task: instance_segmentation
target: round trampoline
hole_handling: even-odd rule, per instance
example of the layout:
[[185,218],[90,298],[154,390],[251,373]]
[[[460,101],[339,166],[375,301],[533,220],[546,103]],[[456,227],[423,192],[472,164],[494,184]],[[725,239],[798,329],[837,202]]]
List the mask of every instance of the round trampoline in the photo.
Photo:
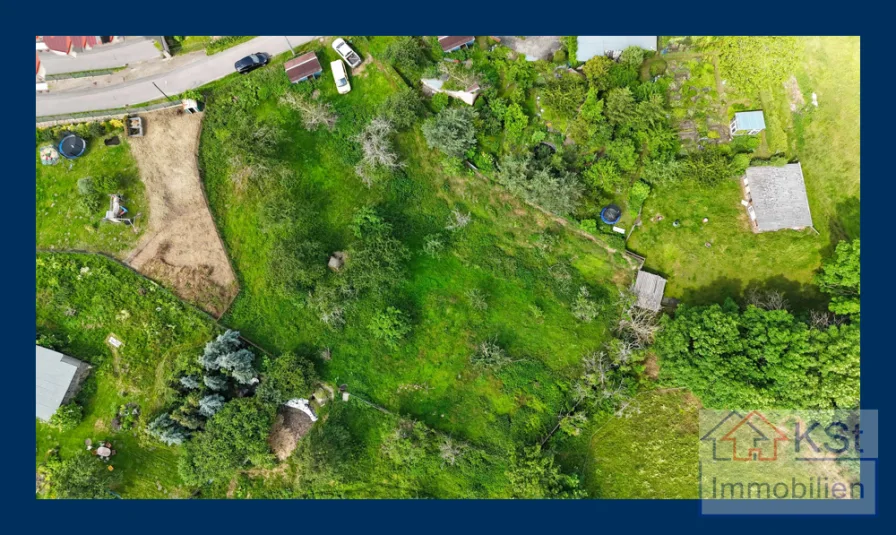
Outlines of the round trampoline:
[[602,209],[600,216],[602,221],[607,224],[614,224],[618,222],[621,216],[621,208],[614,204],[610,204]]
[[83,154],[86,148],[86,142],[84,139],[72,134],[70,134],[62,139],[59,145],[59,153],[66,158],[71,159],[77,158]]

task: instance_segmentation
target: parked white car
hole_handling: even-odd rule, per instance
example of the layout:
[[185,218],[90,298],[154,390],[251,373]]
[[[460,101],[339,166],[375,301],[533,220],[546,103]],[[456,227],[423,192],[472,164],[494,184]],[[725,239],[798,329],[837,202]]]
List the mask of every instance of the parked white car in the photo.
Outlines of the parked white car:
[[337,38],[332,44],[332,46],[337,53],[341,56],[352,69],[357,68],[362,62],[362,61],[358,54],[354,52],[352,48],[341,38]]
[[336,60],[330,63],[334,80],[339,94],[345,94],[351,91],[351,87],[347,76],[345,66],[342,60]]

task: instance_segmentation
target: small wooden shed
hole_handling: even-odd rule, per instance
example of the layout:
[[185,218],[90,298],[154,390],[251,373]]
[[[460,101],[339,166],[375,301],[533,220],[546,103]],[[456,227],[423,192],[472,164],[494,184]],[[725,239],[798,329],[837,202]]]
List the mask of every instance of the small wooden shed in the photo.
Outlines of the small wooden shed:
[[306,80],[311,77],[318,77],[322,72],[322,67],[315,53],[313,51],[288,61],[284,65],[285,71],[291,83],[297,83]]
[[641,308],[657,312],[660,310],[662,302],[666,280],[660,276],[639,270],[632,292],[636,295],[637,300],[635,304]]

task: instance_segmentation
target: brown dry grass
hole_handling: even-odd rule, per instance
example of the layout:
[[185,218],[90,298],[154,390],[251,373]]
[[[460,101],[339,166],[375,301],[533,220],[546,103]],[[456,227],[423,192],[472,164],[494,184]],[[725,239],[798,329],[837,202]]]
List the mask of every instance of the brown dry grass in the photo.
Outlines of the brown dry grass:
[[172,288],[180,297],[197,305],[216,316],[221,316],[238,291],[237,283],[225,250],[219,238],[202,190],[196,158],[202,114],[185,115],[178,109],[145,115],[145,136],[131,139],[131,150],[137,162],[150,207],[150,218],[147,231],[126,261],[140,272]]

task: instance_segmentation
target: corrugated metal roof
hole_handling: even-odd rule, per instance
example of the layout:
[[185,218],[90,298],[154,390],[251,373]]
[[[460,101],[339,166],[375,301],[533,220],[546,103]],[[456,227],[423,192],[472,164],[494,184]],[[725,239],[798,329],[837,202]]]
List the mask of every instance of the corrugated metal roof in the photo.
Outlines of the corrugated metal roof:
[[736,112],[735,115],[736,127],[738,131],[745,130],[762,130],[766,128],[763,111],[759,110],[754,111]]
[[576,61],[583,62],[599,55],[604,55],[610,51],[621,51],[630,46],[637,46],[643,49],[655,51],[657,48],[657,36],[578,36],[577,41]]
[[781,166],[769,166],[749,167],[746,172],[753,207],[756,217],[757,228],[761,231],[771,231],[789,228],[799,228],[812,226],[812,221],[804,179],[800,163]]
[[283,65],[290,81],[295,83],[315,74],[322,72],[322,68],[320,63],[314,52],[309,52],[297,58],[288,61]]
[[76,374],[80,361],[66,356],[60,353],[40,346],[36,346],[36,417],[46,421],[53,415],[62,402]]
[[633,289],[633,291],[637,297],[636,306],[656,312],[660,310],[666,282],[665,279],[657,275],[642,271],[639,271]]

